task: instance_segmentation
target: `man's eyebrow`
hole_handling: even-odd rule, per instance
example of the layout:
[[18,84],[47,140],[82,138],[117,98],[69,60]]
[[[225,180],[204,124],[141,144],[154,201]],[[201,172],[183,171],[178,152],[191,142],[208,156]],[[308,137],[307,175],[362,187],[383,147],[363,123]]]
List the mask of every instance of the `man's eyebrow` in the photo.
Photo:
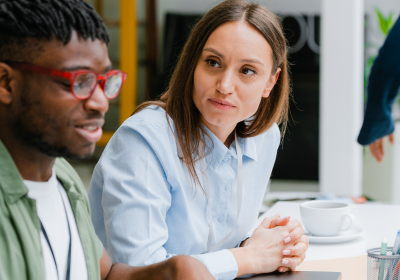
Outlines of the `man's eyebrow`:
[[[259,60],[255,59],[243,59],[239,61],[242,63],[254,63],[259,64],[263,66],[265,65]],[[224,55],[223,55],[216,50],[212,48],[205,48],[204,51],[208,51],[211,52],[224,59]]]
[[[90,67],[81,65],[77,65],[77,66],[66,67],[61,70],[64,71],[68,71],[85,70],[89,70],[93,71]],[[112,66],[110,65],[108,66],[107,66],[103,72],[104,73],[106,73],[112,69]]]
[[224,55],[223,55],[216,50],[212,48],[205,48],[204,51],[208,51],[213,53],[222,58],[224,58]]

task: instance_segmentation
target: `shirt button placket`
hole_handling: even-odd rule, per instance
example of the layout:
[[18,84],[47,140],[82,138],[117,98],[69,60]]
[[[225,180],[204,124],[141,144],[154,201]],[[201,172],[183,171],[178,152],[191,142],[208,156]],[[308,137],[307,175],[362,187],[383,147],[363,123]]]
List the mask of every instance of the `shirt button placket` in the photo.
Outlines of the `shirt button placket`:
[[221,213],[218,217],[218,220],[221,224],[224,220],[224,215],[222,214]]
[[228,183],[225,187],[226,190],[230,190],[231,189],[231,185],[229,184]]

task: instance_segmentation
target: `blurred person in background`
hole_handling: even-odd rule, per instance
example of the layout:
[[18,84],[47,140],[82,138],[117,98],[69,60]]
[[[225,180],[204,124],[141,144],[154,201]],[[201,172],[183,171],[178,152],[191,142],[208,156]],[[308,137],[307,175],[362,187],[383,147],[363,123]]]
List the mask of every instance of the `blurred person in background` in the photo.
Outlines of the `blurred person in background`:
[[96,235],[90,220],[89,204],[85,188],[76,173],[64,158],[77,160],[89,157],[94,152],[95,144],[102,135],[105,114],[108,109],[108,99],[115,98],[119,92],[126,75],[120,71],[111,69],[107,46],[109,38],[104,24],[92,7],[82,0],[0,0],[0,279],[33,280],[74,279],[213,279],[203,264],[194,258],[186,256],[179,256],[158,264],[146,267],[130,267],[124,264],[114,264]]
[[282,124],[283,134],[286,126],[290,94],[286,42],[279,19],[264,7],[241,0],[229,0],[221,3],[209,11],[194,27],[185,45],[171,79],[168,90],[159,101],[143,103],[116,132],[105,149],[94,171],[89,192],[93,223],[97,234],[114,261],[134,265],[145,265],[163,261],[177,254],[191,255],[202,261],[216,279],[232,279],[243,274],[271,272],[277,270],[284,272],[299,265],[305,257],[308,241],[299,222],[280,217],[266,218],[251,236],[246,235],[256,222],[276,156],[281,137],[277,123]]
[[392,117],[392,108],[394,103],[398,97],[400,86],[400,57],[399,53],[400,45],[400,17],[390,31],[373,64],[368,82],[367,91],[367,100],[363,124],[358,137],[358,142],[362,145],[368,145],[371,152],[375,159],[379,162],[383,161],[384,153],[384,138],[388,136],[390,143],[394,144],[394,121]]

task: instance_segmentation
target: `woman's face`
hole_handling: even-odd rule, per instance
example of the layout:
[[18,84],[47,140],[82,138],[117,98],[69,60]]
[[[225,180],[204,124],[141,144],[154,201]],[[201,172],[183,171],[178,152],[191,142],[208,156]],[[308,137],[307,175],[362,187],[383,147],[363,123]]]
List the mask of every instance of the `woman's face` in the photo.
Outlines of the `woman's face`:
[[229,22],[220,26],[211,34],[206,43],[197,64],[194,75],[194,88],[193,99],[196,106],[202,115],[202,120],[207,127],[215,133],[215,129],[233,131],[237,123],[251,117],[257,110],[262,98],[268,97],[279,75],[280,68],[276,73],[272,73],[273,64],[271,48],[266,40],[255,28],[244,22]]

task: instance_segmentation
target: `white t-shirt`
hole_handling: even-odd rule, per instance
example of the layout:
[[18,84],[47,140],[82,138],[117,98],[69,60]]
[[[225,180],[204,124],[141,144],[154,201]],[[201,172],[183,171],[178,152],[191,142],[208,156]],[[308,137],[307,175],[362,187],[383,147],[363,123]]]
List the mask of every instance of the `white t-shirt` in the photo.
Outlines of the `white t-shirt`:
[[66,214],[67,213],[72,237],[70,279],[73,280],[88,279],[86,263],[82,245],[73,213],[68,197],[64,189],[56,178],[55,170],[53,169],[51,178],[46,182],[39,182],[24,180],[24,184],[28,189],[28,197],[36,200],[37,214],[46,232],[53,250],[57,264],[59,274],[57,278],[57,271],[51,251],[42,231],[40,232],[40,236],[43,254],[46,278],[48,280],[66,279],[68,261],[69,241],[70,239]]

